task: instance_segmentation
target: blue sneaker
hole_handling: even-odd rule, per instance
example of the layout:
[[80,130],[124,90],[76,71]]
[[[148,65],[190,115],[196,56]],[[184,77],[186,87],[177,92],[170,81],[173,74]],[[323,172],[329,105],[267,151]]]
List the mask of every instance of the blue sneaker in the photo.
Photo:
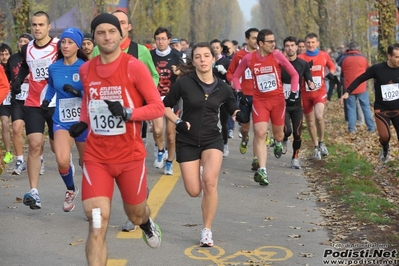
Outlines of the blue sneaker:
[[167,158],[167,155],[165,151],[163,152],[158,152],[156,159],[154,162],[154,167],[156,168],[161,169],[165,166],[165,162]]
[[15,165],[14,169],[12,173],[12,175],[21,175],[24,170],[25,172],[26,168],[26,163],[21,161],[22,160],[17,160],[16,164]]
[[173,166],[172,162],[166,161],[165,165],[164,174],[167,175],[173,175]]
[[30,209],[41,209],[41,203],[39,195],[37,192],[32,192],[32,189],[31,191],[25,194],[23,200],[23,202],[25,205],[30,207]]

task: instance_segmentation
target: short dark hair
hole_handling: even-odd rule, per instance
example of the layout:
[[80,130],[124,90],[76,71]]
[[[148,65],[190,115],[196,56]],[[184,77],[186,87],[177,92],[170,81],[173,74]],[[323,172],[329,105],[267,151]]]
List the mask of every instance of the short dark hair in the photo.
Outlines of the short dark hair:
[[308,33],[305,38],[305,40],[309,38],[311,39],[314,38],[318,39],[318,35],[316,33],[312,32],[310,33]]
[[239,44],[237,40],[232,40],[233,45],[236,46]]
[[3,51],[7,50],[11,56],[12,53],[12,50],[10,46],[4,43],[0,43],[0,52],[5,52]]
[[38,11],[36,12],[32,15],[37,17],[41,16],[45,16],[47,20],[48,24],[51,24],[50,16],[45,12],[43,11]]
[[298,46],[299,44],[300,43],[305,43],[305,40],[303,39],[298,39],[297,42]]
[[285,46],[286,42],[295,42],[296,46],[298,44],[297,41],[296,37],[292,36],[290,36],[286,37],[283,41],[283,45]]
[[265,37],[271,35],[275,34],[271,31],[273,30],[267,29],[263,29],[259,31],[257,38],[257,45],[258,43],[258,46],[261,41],[264,42]]
[[395,43],[393,44],[388,46],[388,54],[392,56],[393,54],[393,50],[399,50],[399,43]]
[[166,33],[169,40],[170,38],[171,40],[172,35],[170,31],[168,31],[170,30],[164,27],[158,27],[155,32],[154,34],[154,38],[155,40],[156,36],[162,33]]
[[213,43],[220,43],[221,47],[222,46],[222,42],[221,41],[217,39],[213,39],[210,43],[211,46]]
[[252,32],[258,32],[260,31],[256,28],[249,28],[249,29],[245,31],[245,38],[248,39],[249,39]]

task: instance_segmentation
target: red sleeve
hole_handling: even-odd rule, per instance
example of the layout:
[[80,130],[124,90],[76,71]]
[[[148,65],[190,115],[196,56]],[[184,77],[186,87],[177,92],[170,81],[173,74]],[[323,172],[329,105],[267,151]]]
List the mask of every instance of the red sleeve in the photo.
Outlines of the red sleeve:
[[140,61],[136,59],[133,59],[129,61],[128,73],[137,91],[141,94],[147,104],[145,105],[134,109],[130,120],[137,120],[141,121],[148,120],[152,120],[163,116],[165,108],[160,96],[159,92],[154,83],[151,75],[147,67]]
[[243,75],[245,71],[250,65],[250,64],[252,57],[252,53],[249,53],[242,59],[238,66],[233,75],[232,82],[233,88],[234,86],[235,91],[239,91],[242,90],[240,80],[239,80],[242,75]]
[[328,68],[330,73],[331,72],[333,75],[336,71],[336,67],[334,63],[328,53],[323,53],[324,56],[326,60],[326,65]]
[[[89,124],[89,119],[87,110],[88,100],[87,96],[89,93],[89,91],[84,88],[83,94],[82,97],[82,101],[80,117],[80,121],[85,122],[88,126]],[[86,77],[88,73],[89,67],[89,62],[84,63],[80,68],[79,70],[79,74],[81,78],[81,80],[84,80]]]
[[293,66],[288,60],[281,52],[277,51],[276,51],[274,52],[273,53],[274,57],[279,64],[279,65],[283,67],[286,72],[290,75],[291,79],[291,91],[293,92],[297,92],[298,88],[299,77],[298,73]]
[[10,91],[10,85],[8,81],[7,77],[3,68],[4,67],[0,67],[0,102],[3,102],[7,96]]
[[226,78],[229,83],[231,83],[233,78],[233,75],[235,71],[236,70],[239,63],[239,60],[238,51],[233,57],[228,68],[227,75],[226,73]]

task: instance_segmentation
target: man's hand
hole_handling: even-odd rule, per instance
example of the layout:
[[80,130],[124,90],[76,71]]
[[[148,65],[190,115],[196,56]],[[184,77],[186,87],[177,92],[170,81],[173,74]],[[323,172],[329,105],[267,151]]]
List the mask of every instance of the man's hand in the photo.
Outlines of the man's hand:
[[23,82],[24,81],[22,81],[17,77],[13,82],[11,87],[11,91],[14,96],[20,93],[21,93],[21,86]]
[[309,90],[314,90],[315,89],[315,85],[314,82],[309,80],[307,83],[309,88],[311,89]]
[[73,86],[69,84],[65,84],[63,87],[63,90],[66,92],[70,93],[75,96],[78,97],[82,96],[81,95],[81,92],[77,89],[73,87]]
[[49,106],[50,102],[47,100],[43,100],[42,105],[41,103],[40,109],[43,115],[45,115],[49,110]]
[[286,102],[286,105],[289,106],[294,106],[295,104],[296,98],[296,94],[298,93],[292,92],[291,92]]
[[348,98],[349,97],[349,93],[347,92],[345,92],[341,97],[339,103],[340,101],[340,106],[344,106],[343,105],[344,100]]
[[331,81],[335,80],[334,79],[334,75],[332,73],[328,73],[326,76],[326,78],[330,80]]
[[111,112],[113,116],[120,116],[125,120],[124,114],[124,109],[120,102],[118,101],[114,101],[104,100],[105,103],[107,103],[109,111]]
[[72,138],[75,138],[79,136],[87,129],[88,125],[84,122],[78,122],[80,123],[73,124],[69,129],[69,133]]
[[214,67],[218,70],[217,71],[223,75],[227,73],[227,71],[223,65],[217,65]]
[[249,123],[250,119],[249,120],[249,116],[247,116],[244,112],[240,111],[238,111],[238,113],[237,111],[235,115],[236,121],[237,121],[244,124]]
[[239,98],[240,104],[244,106],[249,106],[250,103],[247,97],[247,96],[244,95],[242,91],[238,91],[237,94],[237,95]]

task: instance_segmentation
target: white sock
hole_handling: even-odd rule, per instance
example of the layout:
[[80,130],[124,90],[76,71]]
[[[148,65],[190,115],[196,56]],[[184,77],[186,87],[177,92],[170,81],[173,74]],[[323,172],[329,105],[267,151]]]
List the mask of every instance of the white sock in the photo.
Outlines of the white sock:
[[23,155],[19,155],[21,156],[17,156],[17,160],[22,161],[20,162],[24,162],[24,160]]
[[32,188],[30,191],[31,194],[38,194],[38,190],[36,188]]

